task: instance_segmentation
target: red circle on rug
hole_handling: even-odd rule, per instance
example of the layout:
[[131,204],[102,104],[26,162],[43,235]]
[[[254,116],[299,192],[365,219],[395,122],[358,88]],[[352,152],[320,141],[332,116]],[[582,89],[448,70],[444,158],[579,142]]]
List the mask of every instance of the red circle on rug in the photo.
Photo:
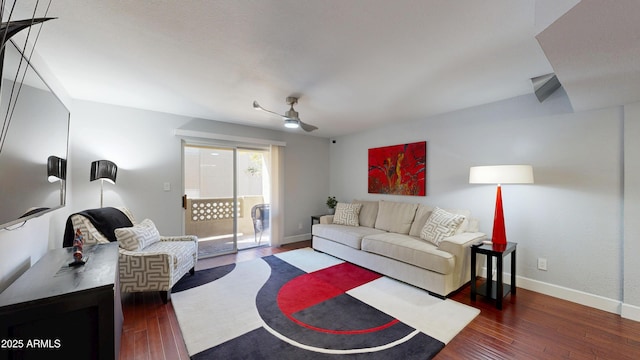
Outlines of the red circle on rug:
[[359,334],[376,332],[387,328],[399,322],[397,318],[374,327],[362,329],[339,330],[318,327],[301,321],[293,315],[298,312],[307,309],[341,295],[350,290],[381,277],[381,275],[348,263],[341,264],[296,277],[282,286],[277,297],[278,306],[285,316],[297,324],[306,328],[320,332],[336,334]]

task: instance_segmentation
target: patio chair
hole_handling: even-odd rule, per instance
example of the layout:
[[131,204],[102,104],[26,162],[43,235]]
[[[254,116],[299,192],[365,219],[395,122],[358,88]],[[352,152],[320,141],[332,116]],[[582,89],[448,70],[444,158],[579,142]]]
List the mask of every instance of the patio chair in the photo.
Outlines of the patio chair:
[[[254,241],[260,245],[263,232],[270,227],[269,226],[270,204],[257,204],[252,207],[251,212],[251,217],[253,222],[254,230]],[[258,232],[260,233],[259,238],[258,237]]]

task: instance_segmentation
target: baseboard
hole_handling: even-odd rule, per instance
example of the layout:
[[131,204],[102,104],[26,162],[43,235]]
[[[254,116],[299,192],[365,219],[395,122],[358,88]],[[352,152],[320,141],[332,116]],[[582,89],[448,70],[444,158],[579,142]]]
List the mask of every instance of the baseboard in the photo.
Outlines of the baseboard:
[[[636,307],[631,305],[625,305],[620,301],[580,291],[519,276],[516,276],[517,287],[536,292],[582,305],[601,310],[620,315],[622,317],[637,321],[640,321],[640,307]],[[505,273],[503,277],[505,283],[510,283],[510,273]],[[486,268],[481,268],[481,276],[486,277]]]
[[535,280],[517,276],[517,286],[529,290],[583,305],[616,314],[621,314],[621,303],[620,301],[564,287]]
[[640,307],[623,303],[621,307],[621,317],[632,320],[640,322]]
[[280,245],[288,244],[307,240],[311,239],[311,235],[310,233],[306,233],[306,234],[295,235],[286,237],[284,237],[283,241]]

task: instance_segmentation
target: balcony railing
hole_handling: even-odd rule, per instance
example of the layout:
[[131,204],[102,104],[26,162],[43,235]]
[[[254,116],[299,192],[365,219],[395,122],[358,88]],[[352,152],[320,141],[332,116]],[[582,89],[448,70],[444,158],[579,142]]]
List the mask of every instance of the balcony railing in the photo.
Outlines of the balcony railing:
[[[213,221],[232,219],[234,211],[234,202],[233,198],[210,198],[208,199],[188,199],[187,206],[192,222]],[[238,198],[235,209],[238,218],[243,218],[243,210],[244,198]]]
[[241,235],[253,234],[254,230],[250,212],[252,207],[257,204],[264,203],[264,196],[239,196],[234,207],[234,202],[233,198],[207,198],[191,199],[187,198],[187,206],[185,224],[185,228],[186,234],[195,235],[204,240],[227,235],[232,236],[233,232],[233,225],[234,211],[237,218],[237,232]]

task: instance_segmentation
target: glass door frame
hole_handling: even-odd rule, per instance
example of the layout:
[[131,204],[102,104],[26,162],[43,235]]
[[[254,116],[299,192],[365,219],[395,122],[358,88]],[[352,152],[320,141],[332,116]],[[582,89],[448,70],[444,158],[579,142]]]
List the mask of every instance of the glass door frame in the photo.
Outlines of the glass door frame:
[[182,180],[183,184],[182,188],[183,194],[183,208],[182,221],[183,233],[186,233],[186,213],[188,210],[186,204],[186,191],[185,156],[185,148],[190,147],[209,148],[213,149],[228,150],[232,151],[232,157],[233,161],[232,168],[232,185],[233,210],[233,245],[232,250],[213,254],[206,256],[198,257],[205,258],[214,257],[223,255],[234,254],[238,252],[238,233],[238,220],[237,205],[238,201],[237,194],[238,189],[237,188],[237,154],[239,146],[227,144],[222,144],[215,141],[201,141],[187,140],[183,139],[181,142],[181,162]]

